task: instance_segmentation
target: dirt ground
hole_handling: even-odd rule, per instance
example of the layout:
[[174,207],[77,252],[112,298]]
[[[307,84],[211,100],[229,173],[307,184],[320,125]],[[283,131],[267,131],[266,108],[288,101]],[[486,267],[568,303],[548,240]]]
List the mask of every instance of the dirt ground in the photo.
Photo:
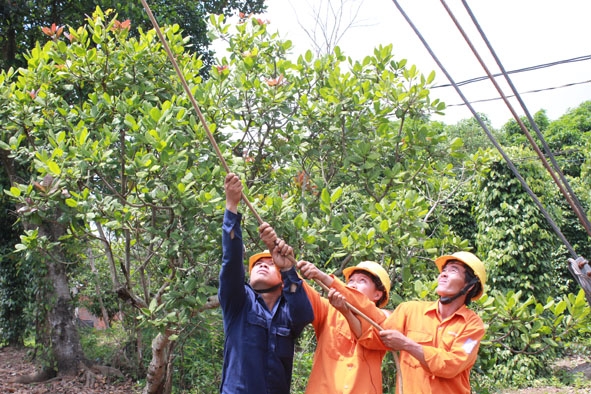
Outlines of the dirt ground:
[[17,349],[9,347],[0,348],[0,394],[133,394],[141,392],[141,389],[137,387],[130,381],[123,381],[119,379],[112,378],[108,379],[101,375],[96,375],[94,381],[91,385],[87,385],[87,381],[82,375],[71,378],[55,378],[42,383],[24,384],[16,383],[12,382],[16,377],[33,373],[36,371],[35,365],[29,361],[25,349]]
[[[0,394],[135,394],[140,393],[141,389],[131,381],[113,380],[109,380],[100,375],[96,376],[93,384],[89,386],[82,375],[74,378],[56,378],[42,383],[28,384],[21,384],[12,382],[16,377],[30,374],[36,371],[34,364],[29,361],[25,349],[17,349],[9,347],[0,348]],[[586,388],[579,388],[567,387],[563,388],[549,387],[542,387],[503,391],[502,394],[591,394],[591,383]],[[581,358],[572,358],[558,363],[557,368],[562,368],[571,373],[581,373],[591,382],[591,363]]]

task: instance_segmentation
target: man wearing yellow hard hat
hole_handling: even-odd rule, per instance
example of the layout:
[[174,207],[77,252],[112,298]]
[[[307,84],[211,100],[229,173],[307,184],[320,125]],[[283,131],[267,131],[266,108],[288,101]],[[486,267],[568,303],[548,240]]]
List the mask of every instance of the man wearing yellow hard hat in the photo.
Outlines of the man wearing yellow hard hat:
[[289,394],[291,381],[295,341],[305,327],[313,318],[312,308],[293,263],[293,249],[282,240],[278,239],[272,227],[264,222],[259,228],[260,237],[270,250],[253,255],[249,260],[250,281],[246,283],[243,261],[243,245],[238,206],[242,196],[242,183],[235,174],[230,173],[225,177],[226,205],[222,228],[222,246],[223,252],[218,295],[222,311],[225,338],[222,376],[220,394],[243,394],[264,393]]
[[[480,342],[485,333],[485,327],[479,316],[473,311],[467,308],[471,301],[477,300],[482,296],[487,277],[484,265],[480,259],[470,252],[457,252],[450,255],[446,255],[436,258],[435,263],[440,273],[436,290],[440,298],[436,301],[411,301],[401,303],[389,317],[381,324],[383,332],[372,328],[364,331],[358,342],[371,349],[378,349],[400,351],[400,359],[403,393],[437,394],[441,393],[470,394],[471,390],[469,378],[470,371],[476,360]],[[397,393],[401,393],[401,388],[397,386]]]
[[332,275],[327,275],[310,262],[300,261],[298,267],[305,278],[318,280],[329,288],[327,298],[322,297],[315,289],[305,283],[304,286],[314,310],[314,319],[312,323],[317,339],[317,344],[312,367],[306,390],[306,394],[326,393],[334,394],[349,393],[382,394],[382,381],[381,364],[386,351],[368,349],[358,344],[357,339],[362,332],[362,326],[347,306],[345,301],[354,298],[374,306],[379,312],[381,321],[390,313],[381,309],[388,303],[391,283],[388,273],[380,264],[372,261],[365,261],[343,270],[346,285]]

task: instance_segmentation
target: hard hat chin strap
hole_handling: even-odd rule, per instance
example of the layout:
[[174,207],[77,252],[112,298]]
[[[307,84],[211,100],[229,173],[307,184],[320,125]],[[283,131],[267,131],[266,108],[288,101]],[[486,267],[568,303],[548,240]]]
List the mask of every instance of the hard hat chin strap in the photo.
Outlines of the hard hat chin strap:
[[440,302],[445,305],[450,303],[456,299],[460,297],[465,295],[471,288],[471,287],[477,283],[478,283],[478,279],[473,279],[473,280],[466,284],[462,290],[460,292],[453,296],[449,297],[440,297]]
[[255,292],[261,294],[273,292],[282,287],[283,283],[279,283],[276,285],[266,289],[258,290],[255,289]]

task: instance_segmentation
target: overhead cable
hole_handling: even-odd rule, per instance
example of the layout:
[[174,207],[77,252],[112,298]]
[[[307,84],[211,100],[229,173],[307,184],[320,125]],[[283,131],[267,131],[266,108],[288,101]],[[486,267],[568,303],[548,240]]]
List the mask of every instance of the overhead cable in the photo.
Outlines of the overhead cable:
[[[591,225],[584,214],[581,207],[575,201],[572,194],[565,190],[566,178],[558,179],[562,173],[556,164],[554,168],[549,164],[544,155],[510,102],[509,101],[472,42],[447,4],[445,0],[439,0],[454,23],[467,44],[489,78],[490,82],[494,85],[497,91],[525,135],[530,144],[540,159],[542,163],[565,198],[573,210],[580,222],[591,237]],[[520,103],[526,113],[531,124],[547,149],[547,154],[553,158],[553,157],[537,125],[527,110],[512,82],[506,73],[502,64],[476,20],[473,14],[464,0],[462,0],[463,4],[470,15],[475,25],[479,31],[489,50],[495,59],[504,76]]]
[[[553,90],[585,84],[591,83],[591,80],[587,80],[585,81],[575,82],[566,84],[559,86],[537,89],[526,91],[520,93],[521,95],[533,93],[538,93],[540,92]],[[492,98],[473,100],[469,102],[473,104],[476,103],[488,102],[502,100],[502,97],[492,97]],[[453,104],[446,104],[446,108],[447,107],[465,106],[465,103],[455,103]],[[513,94],[511,95],[506,95],[506,97],[511,98],[517,96]],[[444,85],[439,85],[440,88]],[[451,85],[445,85],[448,86],[453,86]]]
[[[542,64],[514,70],[506,71],[507,74],[514,74],[532,71],[545,68],[571,63],[583,61],[591,60],[591,55],[587,55],[574,58]],[[458,86],[463,86],[469,84],[488,80],[490,78],[487,76],[481,76],[458,82],[457,83]],[[453,86],[450,84],[442,84],[440,85],[435,85],[431,88],[433,89],[449,87]],[[503,75],[502,73],[497,73],[492,76],[497,77]]]
[[[555,174],[547,164],[545,156],[539,150],[534,140],[529,138],[532,145],[549,172],[550,172],[556,184],[563,193],[569,204],[577,216],[580,222],[587,232],[591,237],[591,224],[588,219],[582,206],[560,168],[551,150],[547,144],[543,135],[506,71],[503,65],[475,17],[466,0],[461,0],[465,8],[479,32],[483,40],[486,44],[494,58],[498,66],[514,94],[529,121],[537,136],[543,145],[544,149],[552,164]],[[530,135],[525,125],[521,124],[523,130],[526,135]],[[491,76],[491,82],[495,78]],[[517,123],[521,122],[520,118]],[[517,120],[517,115],[514,114]],[[566,191],[562,188],[566,188]]]
[[504,150],[493,135],[486,124],[475,110],[453,79],[412,21],[410,19],[401,6],[398,0],[392,0],[396,7],[428,51],[431,56],[448,79],[458,94],[462,99],[495,147],[506,161],[511,170],[519,181],[524,189],[538,207],[549,224],[574,258],[578,258],[577,254],[554,221],[550,216],[538,198],[528,185]]

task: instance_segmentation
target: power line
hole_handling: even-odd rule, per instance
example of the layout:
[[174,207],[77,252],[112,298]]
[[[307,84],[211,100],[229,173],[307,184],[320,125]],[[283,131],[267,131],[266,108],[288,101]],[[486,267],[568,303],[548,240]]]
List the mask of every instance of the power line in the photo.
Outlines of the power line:
[[[586,55],[578,57],[556,61],[518,69],[505,72],[508,74],[514,74],[531,71],[565,64],[578,62],[583,61],[591,60],[591,55]],[[481,76],[462,81],[455,83],[459,86],[461,86],[477,82],[490,80],[488,76]],[[432,89],[450,87],[454,86],[451,84],[433,85]],[[498,77],[503,75],[502,73],[493,74],[493,77]]]
[[435,54],[423,36],[401,7],[398,0],[392,0],[396,7],[415,33],[426,49],[450,82],[458,94],[463,100],[488,137],[495,147],[503,157],[505,161],[521,184],[524,189],[530,196],[534,202],[555,232],[569,251],[573,257],[578,257],[572,246],[564,236],[552,218],[551,218],[538,198],[528,185],[495,137],[462,92],[449,73]]
[[519,117],[497,83],[496,78],[492,76],[488,68],[484,63],[468,37],[445,2],[445,0],[440,0],[444,6],[469,45],[473,49],[473,53],[478,58],[490,79],[497,89],[500,95],[504,98],[505,102],[530,143],[540,158],[543,164],[566,199],[588,234],[591,236],[591,225],[579,201],[559,166],[542,133],[522,99],[520,94],[510,78],[504,66],[496,53],[469,6],[466,0],[461,0],[465,8],[479,32],[482,39],[486,44],[496,63],[519,103],[545,150],[553,166],[551,166],[524,124]]
[[[591,83],[591,80],[586,80],[588,81],[575,82],[553,87],[531,90],[520,93],[521,94],[539,93],[540,92],[547,91],[564,88],[584,84]],[[500,97],[493,97],[495,98],[490,98],[470,101],[471,104],[476,103],[489,102],[503,99]],[[459,103],[446,105],[447,107],[464,106],[467,104],[462,102],[463,103]],[[513,93],[512,95],[507,95],[504,97],[516,97]]]

